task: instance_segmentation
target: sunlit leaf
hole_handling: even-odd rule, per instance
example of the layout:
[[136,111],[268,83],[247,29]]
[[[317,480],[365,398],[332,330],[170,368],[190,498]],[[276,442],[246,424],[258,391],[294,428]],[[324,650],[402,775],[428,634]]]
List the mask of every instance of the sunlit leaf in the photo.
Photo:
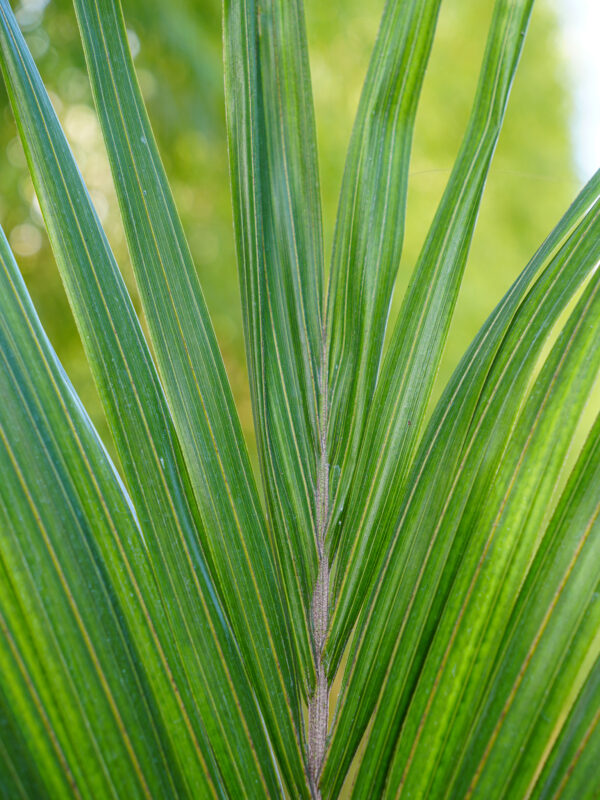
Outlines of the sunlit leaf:
[[224,5],[225,63],[228,132],[234,214],[248,363],[261,464],[273,536],[276,545],[305,683],[312,686],[314,673],[310,628],[310,603],[318,569],[319,537],[318,476],[321,445],[322,313],[323,253],[315,136],[303,10],[301,0],[239,3],[226,1]]

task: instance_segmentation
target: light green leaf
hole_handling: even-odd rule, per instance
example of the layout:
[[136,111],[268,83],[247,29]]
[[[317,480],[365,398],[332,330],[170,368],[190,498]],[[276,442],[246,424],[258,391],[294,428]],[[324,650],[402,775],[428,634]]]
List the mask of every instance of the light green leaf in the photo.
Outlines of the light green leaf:
[[532,0],[498,0],[495,6],[472,112],[455,165],[415,268],[386,354],[366,425],[364,440],[342,517],[332,521],[341,540],[337,555],[339,562],[333,594],[337,605],[335,627],[344,643],[355,622],[361,602],[375,581],[394,526],[398,503],[405,485],[458,294],[487,174],[500,132],[532,5]]
[[527,569],[539,545],[540,531],[576,426],[600,366],[600,348],[595,347],[600,330],[600,274],[594,274],[541,371],[506,445],[500,432],[491,442],[464,510],[456,538],[461,554],[451,554],[449,562],[456,562],[450,590],[440,612],[435,632],[408,708],[388,778],[388,793],[435,791],[454,762],[450,753],[461,749],[469,712],[477,704],[493,666]]
[[[2,666],[3,683],[0,687],[0,795],[2,799],[41,797],[49,793],[56,796],[69,792],[71,788],[68,766],[64,754],[49,725],[48,718],[28,672],[20,657],[15,640],[10,635],[6,615],[0,611],[0,662]],[[28,630],[21,609],[13,608],[13,623]],[[0,496],[0,520],[6,520],[6,510]],[[8,586],[9,578],[2,566],[1,579]],[[35,747],[31,747],[27,740],[35,742]]]
[[225,1],[224,6],[224,36],[227,119],[234,217],[248,364],[258,445],[271,526],[293,624],[305,686],[314,684],[314,669],[310,630],[310,606],[326,520],[317,498],[323,434],[320,421],[323,349],[322,338],[322,294],[323,272],[322,231],[315,134],[303,8],[301,0],[277,0],[237,2]]
[[535,800],[548,800],[561,797],[571,800],[592,800],[597,793],[597,761],[600,744],[600,657],[594,665],[563,727],[543,770],[538,779],[531,796]]
[[[0,561],[3,565],[0,586],[0,664],[4,698],[19,726],[34,764],[39,760],[47,793],[54,796],[113,797],[192,796],[192,786],[215,796],[221,783],[204,727],[192,721],[185,706],[195,707],[163,608],[142,535],[131,502],[42,331],[4,237],[0,233],[0,380],[3,390],[0,411],[0,463],[3,479],[0,483]],[[22,743],[2,740],[10,758],[26,776]]]
[[133,264],[161,376],[203,523],[199,531],[204,549],[258,698],[285,778],[296,791],[304,790],[300,736],[301,720],[285,614],[281,611],[281,598],[273,552],[228,382],[196,273],[159,156],[134,72],[120,8],[117,2],[75,2],[94,95],[108,151]]
[[[324,784],[330,792],[340,784],[375,707],[381,724],[371,728],[369,755],[374,764],[393,746],[414,680],[419,671],[431,633],[448,589],[441,579],[463,509],[495,424],[502,427],[507,437],[545,339],[571,297],[597,262],[595,238],[600,227],[600,172],[595,175],[487,321],[462,360],[439,403],[421,443],[409,481],[411,488],[398,510],[395,535],[376,586],[363,611],[351,650],[334,724],[329,758],[324,771]],[[331,671],[336,668],[342,653],[331,649]],[[485,386],[488,401],[479,404]],[[455,547],[456,558],[460,558],[460,547]]]
[[564,759],[564,755],[549,756],[565,721],[576,704],[580,688],[587,680],[600,653],[600,605],[598,601],[599,580],[597,566],[600,560],[600,499],[597,492],[600,479],[600,417],[590,434],[518,597],[493,673],[479,703],[465,705],[463,713],[470,716],[470,731],[462,753],[455,749],[450,770],[441,770],[445,796],[473,794],[480,797],[520,796],[530,792],[543,767],[549,769],[553,758]]
[[[182,679],[189,683],[186,712],[198,730],[203,715],[213,730],[213,742],[225,780],[233,792],[243,786],[239,763],[243,762],[259,784],[266,773],[271,786],[278,785],[254,694],[216,598],[199,541],[202,528],[169,411],[146,344],[122,280],[52,107],[10,12],[2,4],[2,64],[57,260],[107,413],[150,554],[169,621],[167,639],[176,638]],[[256,751],[262,754],[265,766],[260,765]]]
[[343,504],[378,374],[393,287],[400,261],[403,238],[409,160],[416,109],[432,43],[441,0],[387,0],[362,93],[346,161],[335,231],[328,297],[327,322],[329,349],[330,408],[328,430],[328,455],[330,465],[341,469],[337,493],[337,508]]

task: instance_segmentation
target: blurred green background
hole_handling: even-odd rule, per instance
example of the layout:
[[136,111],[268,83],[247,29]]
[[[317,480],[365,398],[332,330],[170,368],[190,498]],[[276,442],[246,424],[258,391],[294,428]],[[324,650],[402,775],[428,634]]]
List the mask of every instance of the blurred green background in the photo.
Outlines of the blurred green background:
[[[252,419],[247,383],[232,228],[224,122],[220,0],[124,0],[124,10],[142,89],[204,289],[249,443],[253,451]],[[557,16],[549,2],[538,0],[485,196],[463,286],[438,381],[438,392],[481,323],[572,199],[578,187],[569,137],[570,91],[561,54]],[[448,175],[467,121],[493,4],[492,0],[445,0],[418,115],[409,183],[407,232],[394,308],[411,271]],[[330,247],[345,150],[384,0],[305,0],[318,133],[326,247]],[[14,6],[134,298],[135,291],[100,130],[94,113],[73,11],[69,0],[23,0]],[[49,247],[4,89],[0,86],[0,216],[46,330],[76,388],[106,441],[105,423]]]

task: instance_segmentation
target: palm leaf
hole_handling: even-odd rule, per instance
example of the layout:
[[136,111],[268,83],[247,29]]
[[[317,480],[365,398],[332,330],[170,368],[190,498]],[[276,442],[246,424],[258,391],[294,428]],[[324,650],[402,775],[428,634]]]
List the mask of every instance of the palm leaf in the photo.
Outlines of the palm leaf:
[[[0,413],[1,456],[3,475],[0,505],[2,513],[1,649],[4,695],[26,741],[27,758],[22,766],[10,740],[2,740],[19,773],[29,774],[28,760],[42,764],[45,791],[59,795],[115,796],[118,790],[148,797],[158,793],[171,797],[195,783],[212,795],[211,783],[221,784],[204,729],[194,726],[187,711],[190,690],[170,632],[139,525],[126,492],[43,334],[3,235],[0,239],[2,293],[1,354],[3,397]],[[176,715],[187,723],[169,730],[166,724]]]
[[[537,777],[544,753],[553,745],[560,727],[560,718],[571,712],[583,687],[593,676],[600,648],[597,633],[600,621],[595,600],[599,582],[596,567],[600,542],[600,507],[597,490],[600,464],[600,418],[592,430],[521,589],[502,643],[501,655],[481,701],[471,708],[470,732],[461,758],[454,761],[452,779],[446,784],[448,793],[475,790],[481,796],[501,796],[502,792],[525,793]],[[555,773],[554,780],[565,773],[564,767]],[[547,770],[555,759],[550,757],[546,765]]]
[[328,293],[327,328],[329,347],[329,389],[328,456],[332,469],[339,473],[335,495],[331,498],[332,520],[330,536],[334,550],[337,542],[337,517],[344,500],[377,378],[392,292],[402,250],[409,160],[417,104],[433,40],[441,0],[390,0],[386,4],[362,93],[346,161],[337,218]]
[[[226,721],[230,709],[243,703],[253,720],[254,735],[267,747],[252,695],[239,661],[234,669],[240,672],[240,683],[228,700],[217,680],[218,692],[203,697],[207,680],[228,678],[220,648],[231,649],[231,637],[223,639],[219,648],[213,641],[214,633],[209,634],[208,645],[188,621],[199,615],[205,618],[208,626],[223,630],[222,610],[214,604],[214,590],[200,546],[200,538],[206,529],[201,525],[173,423],[132,305],[90,201],[51,106],[11,15],[3,12],[3,65],[42,207],[59,264],[101,393],[127,478],[139,510],[142,527],[153,547],[155,569],[161,577],[161,588],[167,592],[166,603],[177,630],[194,658],[185,666],[198,674],[191,682],[192,693],[198,695],[197,704],[222,704],[221,711],[210,716],[221,723],[220,744],[234,774],[237,769]],[[285,714],[271,730],[287,732],[292,755],[296,751],[297,781],[301,775],[296,734],[291,724],[285,725],[294,704],[281,701]],[[254,670],[274,687],[290,674],[273,665],[273,674],[269,676],[264,654]],[[240,749],[248,751],[249,763],[256,762],[243,720],[235,710]],[[249,634],[261,628],[244,623],[242,644],[248,646]],[[205,659],[207,645],[219,659],[210,669]],[[284,634],[272,638],[281,649],[286,645]],[[206,602],[211,608],[212,623],[206,616]],[[227,493],[221,492],[221,500],[227,501]]]
[[[409,482],[411,488],[398,511],[394,536],[372,594],[366,603],[351,648],[323,780],[326,787],[339,787],[376,706],[381,722],[371,730],[369,752],[375,761],[393,745],[414,680],[421,668],[428,641],[448,589],[442,578],[445,569],[450,582],[462,551],[453,542],[464,504],[495,429],[506,441],[546,337],[574,293],[597,263],[597,233],[600,223],[600,173],[596,174],[501,302],[471,345],[441,398],[417,452]],[[332,650],[332,670],[337,662]]]
[[[4,235],[0,233],[0,797],[273,797],[594,798],[600,737],[599,536],[600,416],[590,430],[570,476],[564,466],[600,369],[600,171],[590,180],[476,335],[427,421],[427,407],[451,321],[487,177],[524,40],[533,0],[496,0],[470,122],[385,351],[388,312],[402,249],[412,130],[442,0],[387,0],[363,90],[345,164],[326,299],[316,140],[302,0],[224,0],[225,87],[233,211],[249,376],[266,514],[261,503],[219,349],[138,86],[119,0],[73,0],[95,101],[105,141],[150,340],[145,336],[97,215],[8,0],[0,0],[0,64],[49,236],[120,459],[113,464],[43,331]],[[338,676],[341,682],[330,725],[329,693]]]
[[[600,350],[592,345],[600,327],[600,282],[595,275],[567,323],[533,387],[507,446],[500,458],[488,453],[465,507],[457,535],[463,557],[456,572],[407,711],[390,770],[390,787],[429,787],[435,792],[449,767],[450,753],[461,749],[466,721],[473,707],[477,706],[493,665],[526,570],[538,546],[544,515],[556,485],[570,440],[600,365]],[[480,492],[479,480],[486,480],[488,489]]]
[[310,605],[325,527],[316,497],[319,491],[317,474],[321,447],[321,398],[323,253],[315,136],[302,5],[301,1],[259,3],[224,3],[225,67],[228,133],[234,215],[248,365],[261,464],[273,538],[277,549],[305,685],[314,684],[314,660],[311,650]]
[[531,0],[516,2],[500,0],[495,5],[472,113],[455,165],[420,255],[395,326],[372,403],[360,452],[342,518],[333,520],[340,542],[334,594],[337,604],[331,642],[338,649],[344,645],[355,622],[360,599],[365,597],[376,575],[393,527],[398,498],[402,493],[443,349],[462,277],[488,170],[500,131],[532,4]]
[[562,795],[575,798],[586,798],[595,791],[595,783],[597,779],[597,758],[600,742],[600,660],[598,658],[590,671],[589,676],[583,685],[567,719],[562,727],[558,736],[549,742],[552,750],[542,769],[537,765],[536,773],[537,781],[531,794],[532,798],[554,798]]
[[[256,690],[286,777],[293,785],[302,786],[302,767],[299,737],[301,725],[285,618],[280,612],[279,590],[272,549],[228,382],[193,263],[171,195],[134,74],[123,20],[117,3],[75,3],[93,89],[123,215],[130,252],[161,375],[202,520],[201,541]],[[249,608],[259,612],[248,619]]]

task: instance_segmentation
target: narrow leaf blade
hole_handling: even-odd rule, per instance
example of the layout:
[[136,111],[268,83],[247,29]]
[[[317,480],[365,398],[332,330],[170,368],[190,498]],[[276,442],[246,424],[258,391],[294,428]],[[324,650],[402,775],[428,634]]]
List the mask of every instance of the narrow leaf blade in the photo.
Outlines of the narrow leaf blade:
[[600,744],[600,658],[590,672],[589,677],[582,688],[570,714],[563,727],[543,770],[539,776],[531,796],[536,799],[548,800],[559,797],[592,799],[595,793],[595,783],[597,779],[597,763]]
[[118,2],[91,3],[75,2],[96,105],[104,135],[126,231],[128,245],[169,406],[190,477],[202,524],[199,533],[220,595],[240,647],[284,775],[290,786],[304,790],[300,733],[302,725],[297,694],[294,654],[290,647],[286,616],[281,613],[280,591],[273,552],[226,373],[182,227],[178,217],[136,79],[121,11]]
[[347,157],[338,210],[328,291],[327,332],[329,347],[328,372],[330,403],[328,430],[328,456],[331,467],[340,469],[336,506],[341,506],[362,436],[378,373],[393,288],[402,249],[409,160],[416,109],[434,35],[441,0],[387,0],[363,89]]
[[[476,707],[493,665],[528,567],[538,547],[544,516],[553,494],[567,450],[600,365],[600,350],[594,346],[600,330],[600,279],[596,273],[573,312],[538,377],[506,445],[492,441],[465,506],[457,536],[462,556],[437,624],[437,628],[411,700],[393,759],[388,785],[392,794],[402,785],[404,791],[427,791],[439,783],[454,765],[447,753],[461,747],[472,708]],[[509,762],[503,762],[504,774],[512,768]]]
[[302,0],[237,3],[226,0],[224,9],[225,79],[229,151],[234,217],[250,383],[262,471],[273,536],[277,549],[305,686],[313,684],[314,670],[310,628],[310,603],[318,569],[319,536],[317,492],[320,445],[323,256],[322,231],[315,134]]
[[[600,220],[600,172],[589,183],[487,321],[462,360],[439,403],[421,443],[409,482],[411,489],[399,510],[394,537],[377,583],[363,611],[351,649],[332,734],[330,754],[324,772],[324,785],[330,791],[339,787],[374,709],[380,717],[380,730],[374,726],[367,758],[377,761],[393,745],[411,689],[411,683],[420,668],[437,614],[448,587],[440,582],[466,498],[453,500],[459,475],[464,487],[473,481],[495,424],[506,424],[506,436],[549,330],[584,279],[595,266],[594,241]],[[329,651],[332,675],[340,660],[341,652],[333,648]],[[488,400],[480,403],[485,386]]]
[[420,255],[395,326],[366,424],[364,441],[341,519],[334,516],[332,533],[341,538],[335,584],[336,614],[333,630],[345,640],[354,625],[360,606],[376,577],[394,525],[398,499],[405,485],[458,294],[488,170],[501,128],[532,5],[531,0],[499,0],[495,6],[471,116],[451,175]]
[[[186,686],[186,712],[199,733],[205,715],[225,780],[233,792],[242,788],[239,765],[242,761],[260,793],[264,770],[272,788],[278,785],[256,700],[230,632],[223,619],[198,536],[203,531],[170,413],[147,346],[124,285],[52,107],[10,12],[2,6],[2,63],[39,198],[62,275],[101,394],[156,573],[161,579],[161,600],[167,609],[169,625],[163,635],[172,641],[176,630],[180,647],[190,653],[184,668],[181,650],[175,654]],[[264,755],[264,769],[257,760],[256,749]],[[191,627],[189,619],[198,619],[198,627]],[[224,655],[232,661],[230,673]],[[252,742],[246,725],[252,726]]]
[[551,752],[564,722],[577,706],[579,689],[593,672],[593,665],[600,651],[597,566],[600,555],[600,505],[597,488],[600,477],[600,418],[592,430],[546,532],[515,606],[494,673],[479,704],[471,709],[471,730],[462,753],[454,759],[454,772],[451,780],[445,784],[445,793],[472,793],[482,797],[501,796],[503,792],[521,793],[530,790],[542,769],[550,771],[555,758],[557,768],[566,755]]
[[[42,763],[48,764],[48,748],[56,755],[48,777],[56,787],[65,781],[85,796],[116,796],[116,787],[139,797],[187,795],[194,783],[213,796],[220,783],[207,739],[190,724],[183,702],[190,692],[174,649],[141,533],[130,500],[41,329],[2,233],[0,237],[0,304],[0,363],[3,397],[0,412],[0,453],[3,475],[0,504],[2,514],[0,608],[4,633],[1,644],[3,693],[29,744],[35,747],[34,730],[45,732],[39,750]],[[172,726],[174,718],[185,724]]]
[[[129,247],[163,382],[202,519],[202,543],[218,580],[217,585],[260,698],[285,772],[300,781],[301,765],[298,737],[299,722],[286,625],[279,612],[278,587],[266,526],[227,378],[191,257],[159,156],[135,77],[120,7],[115,3],[89,5],[77,2],[76,6],[96,101],[125,224]],[[253,607],[259,612],[253,624],[248,624],[247,609]]]

